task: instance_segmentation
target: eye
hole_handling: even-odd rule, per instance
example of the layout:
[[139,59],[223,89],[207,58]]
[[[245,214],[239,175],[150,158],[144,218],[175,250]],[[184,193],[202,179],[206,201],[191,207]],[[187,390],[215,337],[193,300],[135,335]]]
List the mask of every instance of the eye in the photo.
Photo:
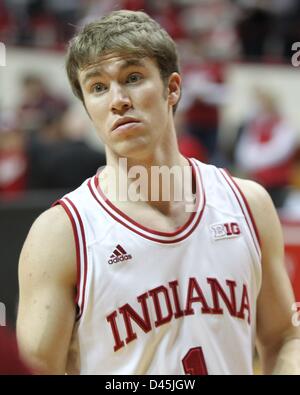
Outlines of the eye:
[[142,75],[139,73],[134,73],[130,74],[127,78],[126,82],[131,83],[135,83],[141,80],[142,79]]
[[102,93],[104,92],[106,88],[104,84],[100,83],[98,83],[94,84],[91,88],[91,92],[96,93]]

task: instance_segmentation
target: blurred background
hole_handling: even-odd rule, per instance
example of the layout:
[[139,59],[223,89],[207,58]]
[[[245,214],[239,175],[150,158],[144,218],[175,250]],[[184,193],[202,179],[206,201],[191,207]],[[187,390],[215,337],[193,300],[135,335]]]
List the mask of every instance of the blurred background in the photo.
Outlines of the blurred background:
[[14,326],[18,299],[17,266],[21,247],[34,219],[58,198],[79,185],[105,163],[104,150],[81,104],[72,96],[64,68],[64,56],[67,42],[81,25],[116,9],[144,10],[157,20],[178,43],[183,79],[183,95],[177,112],[176,119],[180,148],[183,154],[229,169],[236,176],[250,178],[259,182],[269,191],[282,221],[285,240],[286,264],[298,301],[300,301],[300,112],[298,108],[300,101],[300,67],[294,43],[300,42],[300,0],[118,0],[0,0],[0,41],[6,47],[6,66],[0,64],[0,302],[5,304],[8,323]]

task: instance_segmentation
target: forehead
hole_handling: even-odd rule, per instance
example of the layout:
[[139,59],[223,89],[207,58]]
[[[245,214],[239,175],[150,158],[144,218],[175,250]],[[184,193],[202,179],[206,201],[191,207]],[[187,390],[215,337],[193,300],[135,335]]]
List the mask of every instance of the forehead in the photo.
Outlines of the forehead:
[[148,57],[139,57],[135,55],[123,55],[116,53],[111,54],[102,56],[92,63],[79,70],[78,76],[80,81],[84,84],[90,79],[94,77],[99,76],[106,74],[110,74],[117,73],[125,69],[133,66],[138,67],[150,69],[156,68],[158,71],[155,61]]

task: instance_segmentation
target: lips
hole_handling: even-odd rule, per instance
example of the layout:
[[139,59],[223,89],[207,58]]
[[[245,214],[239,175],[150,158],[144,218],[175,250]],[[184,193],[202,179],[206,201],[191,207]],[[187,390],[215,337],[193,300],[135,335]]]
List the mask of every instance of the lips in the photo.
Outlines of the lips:
[[141,122],[137,119],[130,117],[124,117],[119,119],[113,124],[112,131],[114,131],[121,126],[133,123],[139,123]]

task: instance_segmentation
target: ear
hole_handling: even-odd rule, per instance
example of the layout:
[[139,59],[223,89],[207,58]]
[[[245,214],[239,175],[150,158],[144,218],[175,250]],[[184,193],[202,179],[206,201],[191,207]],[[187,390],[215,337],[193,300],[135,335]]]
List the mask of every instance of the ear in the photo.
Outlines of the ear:
[[168,101],[171,106],[173,106],[177,104],[180,98],[181,92],[181,77],[177,72],[173,72],[169,78],[168,89]]

